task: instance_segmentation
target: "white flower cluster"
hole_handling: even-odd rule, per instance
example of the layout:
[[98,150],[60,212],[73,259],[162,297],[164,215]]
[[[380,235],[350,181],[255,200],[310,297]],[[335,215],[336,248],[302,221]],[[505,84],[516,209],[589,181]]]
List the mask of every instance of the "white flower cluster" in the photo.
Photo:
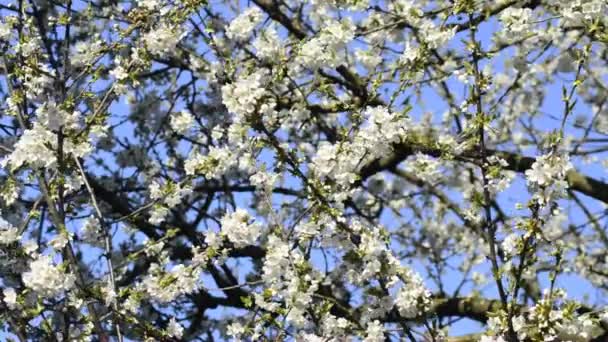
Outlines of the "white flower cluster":
[[0,21],[0,41],[7,41],[10,37],[12,27],[10,24]]
[[75,285],[75,276],[62,270],[61,266],[55,266],[52,261],[50,256],[39,255],[35,260],[31,262],[29,266],[30,270],[22,274],[22,279],[25,286],[31,289],[40,295],[48,298],[57,296],[64,291],[70,290]]
[[24,57],[28,57],[36,54],[40,52],[41,48],[43,45],[42,39],[38,36],[34,36],[33,39],[22,40],[14,46],[15,50],[21,52]]
[[188,110],[183,110],[179,112],[172,115],[170,119],[170,124],[172,129],[176,132],[180,134],[184,134],[191,129],[194,122],[194,117]]
[[251,175],[249,179],[252,185],[256,186],[256,189],[263,192],[267,194],[271,193],[273,189],[275,184],[279,179],[280,175],[276,173],[263,170],[258,170],[255,174]]
[[275,60],[281,56],[283,52],[283,49],[277,30],[271,27],[261,32],[260,34],[254,42],[253,45],[256,50],[258,56],[265,59],[270,60]]
[[140,286],[151,298],[161,303],[167,303],[172,301],[181,295],[192,293],[198,288],[197,283],[201,273],[200,269],[194,266],[189,267],[182,264],[174,266],[169,272],[165,272],[161,269],[160,265],[155,263],[150,268],[150,272],[143,280]]
[[[5,167],[10,166],[11,170],[15,170],[24,165],[27,165],[34,168],[50,168],[56,164],[56,154],[54,151],[57,147],[58,140],[54,132],[62,128],[70,130],[79,128],[80,111],[67,111],[54,101],[46,101],[37,108],[35,112],[37,120],[30,129],[25,130],[13,147],[13,151],[0,162],[0,167]],[[83,157],[89,153],[91,149],[90,143],[86,141],[76,143],[68,138],[63,140],[63,152],[79,157]],[[30,84],[36,78],[29,80]],[[46,80],[42,83],[48,85]]]
[[[0,161],[0,167],[10,166],[11,170],[15,170],[24,165],[28,165],[35,168],[50,168],[56,164],[56,153],[50,148],[56,148],[57,144],[57,140],[54,133],[48,130],[40,124],[35,123],[31,129],[25,130],[23,134],[14,146],[13,152]],[[78,157],[82,157],[90,152],[90,146],[87,142],[75,144],[68,140],[64,141],[64,152],[73,154]]]
[[[319,178],[333,178],[340,187],[347,188],[356,180],[356,172],[369,161],[382,156],[391,151],[393,144],[399,142],[405,137],[410,121],[405,117],[401,117],[391,113],[385,107],[368,107],[363,113],[365,122],[350,142],[340,142],[333,145],[323,141],[318,148],[316,154],[312,159],[311,168]],[[338,200],[343,194],[336,192]]]
[[488,158],[488,163],[487,167],[489,171],[487,173],[488,182],[487,186],[490,194],[495,195],[500,193],[507,189],[515,176],[514,172],[506,170],[505,169],[508,165],[507,161],[497,156],[493,155]]
[[435,184],[441,181],[443,174],[441,169],[441,165],[440,161],[432,157],[422,153],[416,153],[415,155],[409,158],[407,163],[405,167],[405,170],[411,173],[423,181],[429,184]]
[[567,172],[574,168],[573,167],[568,155],[561,155],[554,153],[550,153],[537,157],[531,168],[525,172],[527,183],[533,190],[539,190],[535,194],[539,203],[543,204],[547,203],[564,195],[565,190],[569,187],[566,180]]
[[543,231],[544,237],[550,241],[554,241],[562,237],[564,229],[567,225],[568,221],[568,217],[566,213],[558,208],[554,208],[546,215],[549,216],[544,219]]
[[167,328],[167,333],[170,337],[174,337],[178,339],[182,338],[184,332],[184,328],[175,320],[175,317],[172,317],[169,322]]
[[[117,56],[114,61],[114,67],[109,73],[112,77],[118,81],[124,81],[128,79],[129,78],[128,67],[125,60],[119,56]],[[125,89],[121,89],[120,93],[124,93]]]
[[398,0],[390,2],[389,10],[397,13],[401,16],[405,17],[409,20],[414,20],[418,19],[422,17],[424,13],[420,7],[420,5],[417,1],[413,0]]
[[[301,329],[309,324],[308,311],[313,302],[313,296],[316,292],[320,283],[319,274],[313,271],[304,274],[296,269],[307,269],[311,267],[298,250],[291,250],[289,244],[277,235],[270,235],[268,239],[267,252],[262,269],[263,273],[263,279],[266,284],[267,293],[272,294],[273,299],[278,299],[285,303],[288,313],[286,317],[287,322],[296,327]],[[277,302],[259,294],[254,295],[256,305],[269,311],[275,311],[281,307]]]
[[528,34],[532,29],[532,22],[534,21],[533,12],[530,8],[525,8],[509,7],[500,13],[499,18],[500,22],[504,25],[504,29],[499,32],[498,36],[501,40],[510,41],[518,39]]
[[365,10],[369,5],[369,0],[309,0],[310,3],[316,7],[313,8],[318,9],[322,6],[327,6],[322,9],[327,10],[324,8],[334,8],[334,7],[351,11],[358,11]]
[[556,2],[559,6],[560,12],[566,25],[579,25],[585,22],[596,20],[604,21],[604,24],[608,23],[607,13],[608,11],[608,4],[603,0],[573,0],[575,1],[563,2]]
[[264,95],[266,91],[264,87],[268,74],[264,69],[260,69],[249,75],[240,77],[236,82],[222,86],[222,100],[229,112],[234,113],[238,116],[245,116],[254,113],[259,99]]
[[419,316],[429,310],[431,305],[431,293],[424,285],[422,278],[416,273],[410,270],[408,271],[405,277],[406,282],[404,286],[400,288],[396,298],[395,303],[402,317],[407,318],[414,318]]
[[363,112],[363,116],[366,121],[359,131],[357,139],[361,141],[367,148],[374,151],[375,156],[380,156],[392,150],[391,144],[400,142],[404,137],[408,127],[411,123],[408,117],[402,116],[392,113],[385,107],[378,106],[374,107],[369,107]]
[[385,337],[384,334],[385,330],[382,324],[377,320],[376,320],[369,323],[368,324],[366,328],[366,336],[363,340],[363,342],[381,342],[385,341]]
[[187,196],[193,192],[190,186],[183,186],[178,183],[168,183],[161,187],[160,183],[154,181],[149,185],[150,197],[153,200],[158,201],[151,211],[151,215],[148,221],[153,224],[158,224],[164,221],[164,220],[169,213],[169,209],[176,207],[181,201],[183,197]]
[[566,175],[566,174],[572,167],[568,156],[560,156],[552,154],[548,154],[537,157],[531,168],[525,172],[528,182],[534,184],[541,186],[548,185],[556,181],[562,180]]
[[5,245],[10,244],[20,239],[18,229],[4,219],[4,218],[0,217],[0,245]]
[[226,36],[230,39],[241,41],[247,39],[257,24],[261,22],[263,18],[263,14],[261,10],[257,7],[250,7],[235,18],[230,24],[226,30]]
[[323,321],[322,326],[322,331],[324,336],[340,337],[344,340],[346,338],[347,330],[352,327],[352,323],[346,319],[342,317],[337,317],[331,314],[325,315],[322,320]]
[[228,147],[211,147],[206,155],[204,155],[196,151],[191,152],[184,164],[184,167],[187,175],[192,175],[201,174],[210,179],[218,178],[225,174],[235,163],[233,151]]
[[286,318],[288,322],[299,328],[304,328],[308,320],[306,319],[307,312],[313,300],[313,294],[315,294],[318,289],[318,280],[314,279],[308,274],[300,278],[295,273],[287,272],[288,277],[284,277],[287,279],[288,283],[282,294],[286,303],[289,308],[289,312]]
[[369,70],[373,70],[382,62],[382,58],[380,54],[376,51],[372,49],[366,50],[359,50],[361,49],[355,51],[355,56],[356,60]]
[[17,294],[14,288],[4,288],[3,291],[3,301],[9,309],[15,309],[17,306]]
[[456,27],[446,29],[436,26],[431,20],[427,20],[422,23],[420,28],[421,34],[429,48],[436,49],[445,46],[454,36],[456,32]]
[[275,235],[270,235],[268,241],[268,251],[264,263],[263,269],[264,279],[272,283],[273,280],[280,279],[281,276],[285,274],[285,270],[289,269],[290,261],[290,246],[280,238]]
[[92,216],[87,218],[83,224],[80,231],[80,240],[84,242],[93,246],[99,247],[103,246],[101,225],[99,221],[96,217]]
[[139,6],[145,8],[149,10],[153,10],[162,6],[167,2],[163,0],[138,0],[136,1],[138,5]]
[[57,131],[61,128],[74,129],[78,127],[78,121],[81,113],[77,111],[69,113],[65,110],[60,108],[54,101],[49,101],[44,103],[36,109],[36,114],[38,121],[51,131]]
[[[323,141],[319,145],[317,149],[316,154],[312,159],[312,163],[313,169],[318,176],[323,177],[333,175],[335,179],[346,179],[348,184],[355,180],[354,169],[357,165],[356,161],[351,160],[351,164],[351,165],[346,165],[342,163],[339,163],[339,151],[341,146],[337,144],[333,146],[331,143]],[[343,177],[345,173],[347,177]],[[336,176],[340,174],[340,177]]]
[[517,254],[518,252],[518,247],[521,243],[522,239],[519,235],[515,233],[511,233],[505,237],[501,245],[504,252],[507,256],[513,256]]
[[238,208],[235,212],[224,215],[221,220],[221,233],[226,236],[229,241],[233,243],[235,247],[239,248],[255,244],[255,243],[261,234],[261,227],[259,223],[250,223],[252,217],[244,209]]
[[501,336],[494,336],[484,335],[480,338],[479,342],[506,342],[506,340]]
[[234,341],[242,341],[241,337],[245,332],[246,331],[244,325],[239,322],[232,322],[227,326],[226,333],[228,336],[232,337]]
[[564,319],[557,325],[558,335],[558,339],[562,341],[590,341],[596,338],[602,334],[604,330],[597,321],[588,315],[580,315],[582,316],[577,316],[570,319]]
[[14,146],[13,152],[0,162],[0,166],[5,167],[9,164],[13,171],[26,163],[34,167],[47,168],[52,166],[56,162],[55,153],[46,146],[49,145],[54,145],[56,141],[54,134],[46,129],[40,124],[34,124],[33,128],[25,131],[18,141]]
[[25,68],[26,74],[24,81],[24,85],[27,90],[27,95],[30,100],[43,102],[48,99],[48,95],[53,93],[55,90],[54,86],[55,82],[51,76],[53,72],[52,68],[45,64],[39,63],[36,68],[29,67]]
[[142,37],[142,41],[144,42],[145,46],[150,53],[162,56],[170,55],[174,53],[180,40],[181,40],[184,34],[181,28],[168,25],[169,24],[163,24],[158,27],[145,33]]
[[350,269],[347,273],[347,279],[354,284],[363,284],[372,279],[377,277],[381,274],[386,277],[391,279],[387,287],[398,281],[396,275],[401,267],[399,262],[387,247],[385,242],[382,238],[382,228],[364,226],[360,221],[352,220],[349,225],[355,231],[361,236],[361,241],[358,247],[357,255],[360,255],[363,262],[363,270],[357,269]]
[[551,310],[547,319],[544,314],[538,314],[538,305],[531,309],[529,317],[525,317],[521,315],[513,318],[513,327],[520,340],[524,340],[528,337],[536,333],[540,329],[544,330],[543,335],[545,341],[574,341],[587,342],[599,336],[603,331],[596,321],[587,315],[565,318],[563,310]]
[[[544,290],[542,298],[524,314],[519,315],[512,318],[512,323],[513,329],[517,334],[518,340],[526,340],[535,336],[542,336],[543,341],[565,341],[588,342],[598,337],[604,332],[599,321],[591,315],[587,314],[579,314],[572,310],[572,308],[560,307],[559,302],[566,298],[566,293],[561,289],[557,288],[553,290],[551,297],[548,288]],[[506,319],[498,317],[492,317],[488,322],[488,326],[493,332],[498,334],[497,337],[486,337],[485,341],[504,341],[499,334],[508,332],[508,325]]]
[[99,56],[102,49],[102,39],[95,39],[92,41],[81,41],[77,43],[74,48],[74,52],[71,56],[70,62],[72,66],[81,67],[94,62],[97,57]]
[[57,251],[61,251],[69,242],[72,238],[72,234],[71,233],[63,234],[65,233],[60,233],[56,235],[47,243],[51,246]]
[[355,33],[355,27],[350,20],[345,20],[341,22],[335,21],[330,23],[322,30],[318,36],[308,41],[301,46],[299,55],[297,59],[298,63],[305,67],[315,69],[323,67],[336,67],[342,62],[342,58],[339,52],[339,50],[345,47],[349,42],[353,40]]

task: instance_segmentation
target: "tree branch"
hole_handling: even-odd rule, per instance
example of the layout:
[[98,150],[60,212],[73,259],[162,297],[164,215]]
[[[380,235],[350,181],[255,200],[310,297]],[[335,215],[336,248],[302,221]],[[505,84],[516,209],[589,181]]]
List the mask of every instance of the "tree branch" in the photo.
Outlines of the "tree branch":
[[[386,157],[377,159],[364,166],[359,173],[361,182],[375,174],[395,167],[410,156],[416,153],[421,153],[439,158],[444,152],[438,148],[429,147],[410,143],[401,143],[393,146],[394,153]],[[586,176],[574,170],[572,170],[567,173],[566,179],[571,189],[596,199],[608,204],[608,184],[598,180],[592,177]],[[492,150],[488,149],[488,155],[495,155],[504,159],[508,164],[506,169],[520,173],[522,173],[531,168],[536,159],[510,152]],[[466,161],[471,161],[477,164],[481,162],[479,153],[473,150],[469,150],[455,156],[457,160]]]

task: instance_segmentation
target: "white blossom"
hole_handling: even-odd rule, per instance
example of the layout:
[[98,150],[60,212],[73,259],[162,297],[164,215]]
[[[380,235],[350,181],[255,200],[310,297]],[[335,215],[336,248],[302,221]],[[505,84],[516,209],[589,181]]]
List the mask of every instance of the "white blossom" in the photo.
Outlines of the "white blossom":
[[54,238],[49,241],[49,245],[50,245],[57,251],[59,251],[63,249],[68,243],[70,241],[70,237],[63,233],[59,233],[61,234],[57,234]]
[[3,218],[0,216],[0,245],[7,245],[12,243],[20,239],[19,230]]
[[422,280],[419,275],[410,271],[406,283],[399,291],[395,300],[395,303],[401,315],[405,318],[416,318],[430,308],[431,300],[431,295],[429,290],[424,285]]
[[276,30],[271,27],[261,32],[260,34],[253,43],[257,53],[261,58],[270,59],[280,58],[282,54],[283,50],[282,44],[279,36]]
[[3,300],[6,305],[9,309],[15,309],[17,306],[17,294],[15,290],[15,289],[8,287],[3,289]]
[[167,333],[169,336],[174,337],[178,339],[180,339],[183,337],[184,329],[175,319],[175,317],[172,317],[169,322],[168,326],[167,327]]
[[533,163],[531,168],[525,172],[528,182],[537,184],[541,186],[548,184],[555,180],[563,179],[568,171],[573,168],[568,157],[564,157],[552,155],[544,155],[536,158],[536,161]]
[[201,154],[196,151],[190,154],[184,165],[187,174],[189,175],[202,174],[209,178],[218,178],[225,174],[235,163],[232,152],[228,147],[219,148],[215,147],[211,147],[206,155]]
[[[53,149],[57,147],[57,139],[55,134],[36,122],[31,129],[25,130],[23,134],[14,146],[13,152],[0,161],[0,167],[10,166],[10,170],[15,170],[24,165],[28,165],[35,168],[49,168],[56,165],[56,155]],[[66,139],[63,143],[63,151],[78,157],[82,157],[90,153],[91,145],[87,142],[81,142],[75,143]]]
[[540,188],[536,193],[539,203],[547,203],[564,195],[568,185],[566,181],[567,172],[574,169],[567,155],[548,154],[537,157],[531,168],[525,172],[527,182],[530,187],[534,189]]
[[270,193],[273,189],[276,182],[278,181],[279,175],[275,173],[261,170],[252,175],[250,179],[251,184],[255,186],[262,191],[266,193]]
[[440,167],[441,166],[440,162],[436,159],[428,156],[428,155],[420,153],[416,153],[410,161],[406,167],[406,170],[427,183],[434,184],[441,180],[442,174]]
[[93,216],[91,216],[85,220],[80,231],[80,238],[87,243],[95,246],[102,247],[102,235],[101,225],[98,219]]
[[171,128],[176,132],[181,134],[185,133],[191,129],[194,122],[194,116],[189,112],[184,110],[172,115],[170,120]]
[[129,74],[123,65],[117,65],[115,68],[110,71],[110,75],[114,77],[117,81],[121,81],[126,80],[129,76]]
[[232,322],[234,323],[229,324],[227,328],[227,335],[232,337],[237,340],[240,340],[240,336],[245,333],[245,328],[241,323],[237,322]]
[[507,30],[510,34],[518,34],[528,29],[532,20],[533,14],[531,8],[518,8],[510,7],[501,12],[499,18],[502,23],[506,26]]
[[9,39],[11,32],[12,27],[8,23],[2,22],[0,20],[0,41],[5,40],[5,41]]
[[341,59],[339,50],[343,48],[354,38],[355,28],[351,21],[346,20],[341,22],[336,21],[328,23],[317,37],[313,38],[301,46],[298,58],[298,62],[304,66],[309,68],[334,67],[340,63]]
[[159,7],[164,2],[160,0],[137,0],[137,4],[149,10],[153,10]]
[[154,264],[151,268],[150,274],[143,280],[141,285],[151,298],[161,303],[167,303],[173,301],[178,297],[185,294],[190,294],[198,288],[198,278],[201,271],[192,269],[181,264],[175,266],[168,272],[163,272],[158,264]]
[[54,152],[47,147],[47,144],[53,146],[56,140],[54,134],[39,124],[35,124],[32,129],[26,130],[15,145],[13,152],[0,162],[0,166],[5,167],[8,165],[14,170],[25,164],[28,164],[37,167],[43,167],[47,168],[52,166],[57,161]]
[[265,92],[264,85],[267,75],[267,73],[262,69],[261,69],[247,76],[241,77],[234,83],[227,84],[222,87],[222,99],[229,111],[241,116],[244,116],[253,113],[259,100]]
[[358,50],[355,52],[355,56],[360,63],[364,66],[369,69],[373,69],[382,62],[382,57],[376,52],[378,51],[370,50]]
[[423,35],[426,42],[430,48],[435,49],[445,46],[454,36],[456,32],[456,26],[448,29],[444,29],[437,27],[430,21],[425,21],[422,25],[421,30]]
[[22,280],[27,287],[44,297],[54,297],[65,291],[69,290],[74,286],[75,280],[74,275],[67,273],[53,263],[50,256],[45,256],[41,255],[36,259],[29,263],[29,271],[23,273]]
[[503,251],[508,255],[515,255],[518,251],[518,244],[521,239],[520,238],[517,234],[513,233],[506,236],[502,243],[502,245]]
[[237,41],[246,39],[251,33],[257,24],[263,19],[263,15],[260,9],[256,7],[250,7],[243,12],[232,21],[229,26],[226,30],[226,36],[231,39],[237,40]]
[[385,341],[384,331],[384,327],[382,325],[379,321],[376,320],[370,323],[369,323],[366,329],[366,336],[363,340],[363,342],[381,342]]
[[[578,284],[602,297],[608,281],[605,225],[608,117],[605,52],[608,2],[599,0],[496,1],[369,0],[211,1],[136,0],[107,6],[73,6],[71,11],[57,1],[22,7],[7,2],[0,19],[1,83],[0,126],[0,307],[7,310],[6,333],[31,339],[89,341],[99,337],[99,328],[114,336],[114,327],[129,327],[129,340],[225,338],[235,340],[285,339],[316,342],[401,340],[408,337],[452,340],[461,312],[444,326],[434,326],[436,301],[496,302],[498,282],[519,308],[478,313],[483,324],[475,338],[483,342],[505,342],[513,332],[519,340],[590,342],[606,335],[607,311],[582,297]],[[535,282],[545,287],[537,290],[515,286]],[[196,309],[204,310],[209,319],[198,323]],[[497,261],[488,258],[497,247]],[[458,299],[449,296],[457,285]]]
[[480,342],[506,342],[506,340],[501,336],[492,336],[484,335],[480,337]]
[[147,50],[154,54],[163,56],[175,53],[178,44],[183,36],[184,32],[178,27],[171,26],[167,24],[162,24],[157,28],[145,33],[142,37],[142,41],[143,41]]
[[288,245],[278,237],[275,235],[270,235],[268,243],[269,250],[264,261],[263,272],[265,280],[271,282],[283,275],[286,268],[288,268],[289,262],[290,249]]
[[[75,52],[72,56],[70,61],[71,65],[76,66],[84,66],[88,64],[92,64],[98,56],[102,47],[102,40],[98,39],[93,40],[95,41],[81,41],[76,44],[74,48]],[[114,77],[118,78],[115,74]],[[112,74],[113,70],[110,73]]]
[[221,220],[222,234],[226,236],[230,242],[232,242],[236,248],[244,247],[248,245],[253,245],[259,237],[261,233],[261,228],[259,224],[250,222],[252,219],[250,215],[245,210],[238,208],[235,212],[226,214]]

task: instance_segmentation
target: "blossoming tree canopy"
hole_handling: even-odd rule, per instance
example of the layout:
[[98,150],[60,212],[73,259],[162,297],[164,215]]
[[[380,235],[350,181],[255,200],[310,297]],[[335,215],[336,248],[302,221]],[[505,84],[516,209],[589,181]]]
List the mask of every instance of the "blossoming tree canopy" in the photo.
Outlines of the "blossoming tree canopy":
[[6,0],[0,4],[0,316],[1,340],[122,341],[505,341],[604,341],[608,339],[608,176],[608,5],[605,0],[242,0],[220,1],[192,0]]

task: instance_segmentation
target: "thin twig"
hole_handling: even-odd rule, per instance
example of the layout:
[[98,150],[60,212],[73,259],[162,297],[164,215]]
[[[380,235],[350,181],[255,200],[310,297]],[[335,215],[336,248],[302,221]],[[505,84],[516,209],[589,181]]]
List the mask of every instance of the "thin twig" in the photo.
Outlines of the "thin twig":
[[[91,199],[91,202],[95,210],[95,215],[102,227],[104,238],[105,250],[105,254],[109,276],[110,285],[113,291],[117,291],[113,266],[112,261],[112,247],[110,227],[106,225],[102,214],[90,183],[88,182],[86,174],[78,157],[74,155],[74,159],[88,191]],[[117,322],[113,322],[116,332],[118,340],[122,342],[123,340],[120,329],[120,326]],[[114,312],[118,312],[117,302],[115,299],[112,304]]]

